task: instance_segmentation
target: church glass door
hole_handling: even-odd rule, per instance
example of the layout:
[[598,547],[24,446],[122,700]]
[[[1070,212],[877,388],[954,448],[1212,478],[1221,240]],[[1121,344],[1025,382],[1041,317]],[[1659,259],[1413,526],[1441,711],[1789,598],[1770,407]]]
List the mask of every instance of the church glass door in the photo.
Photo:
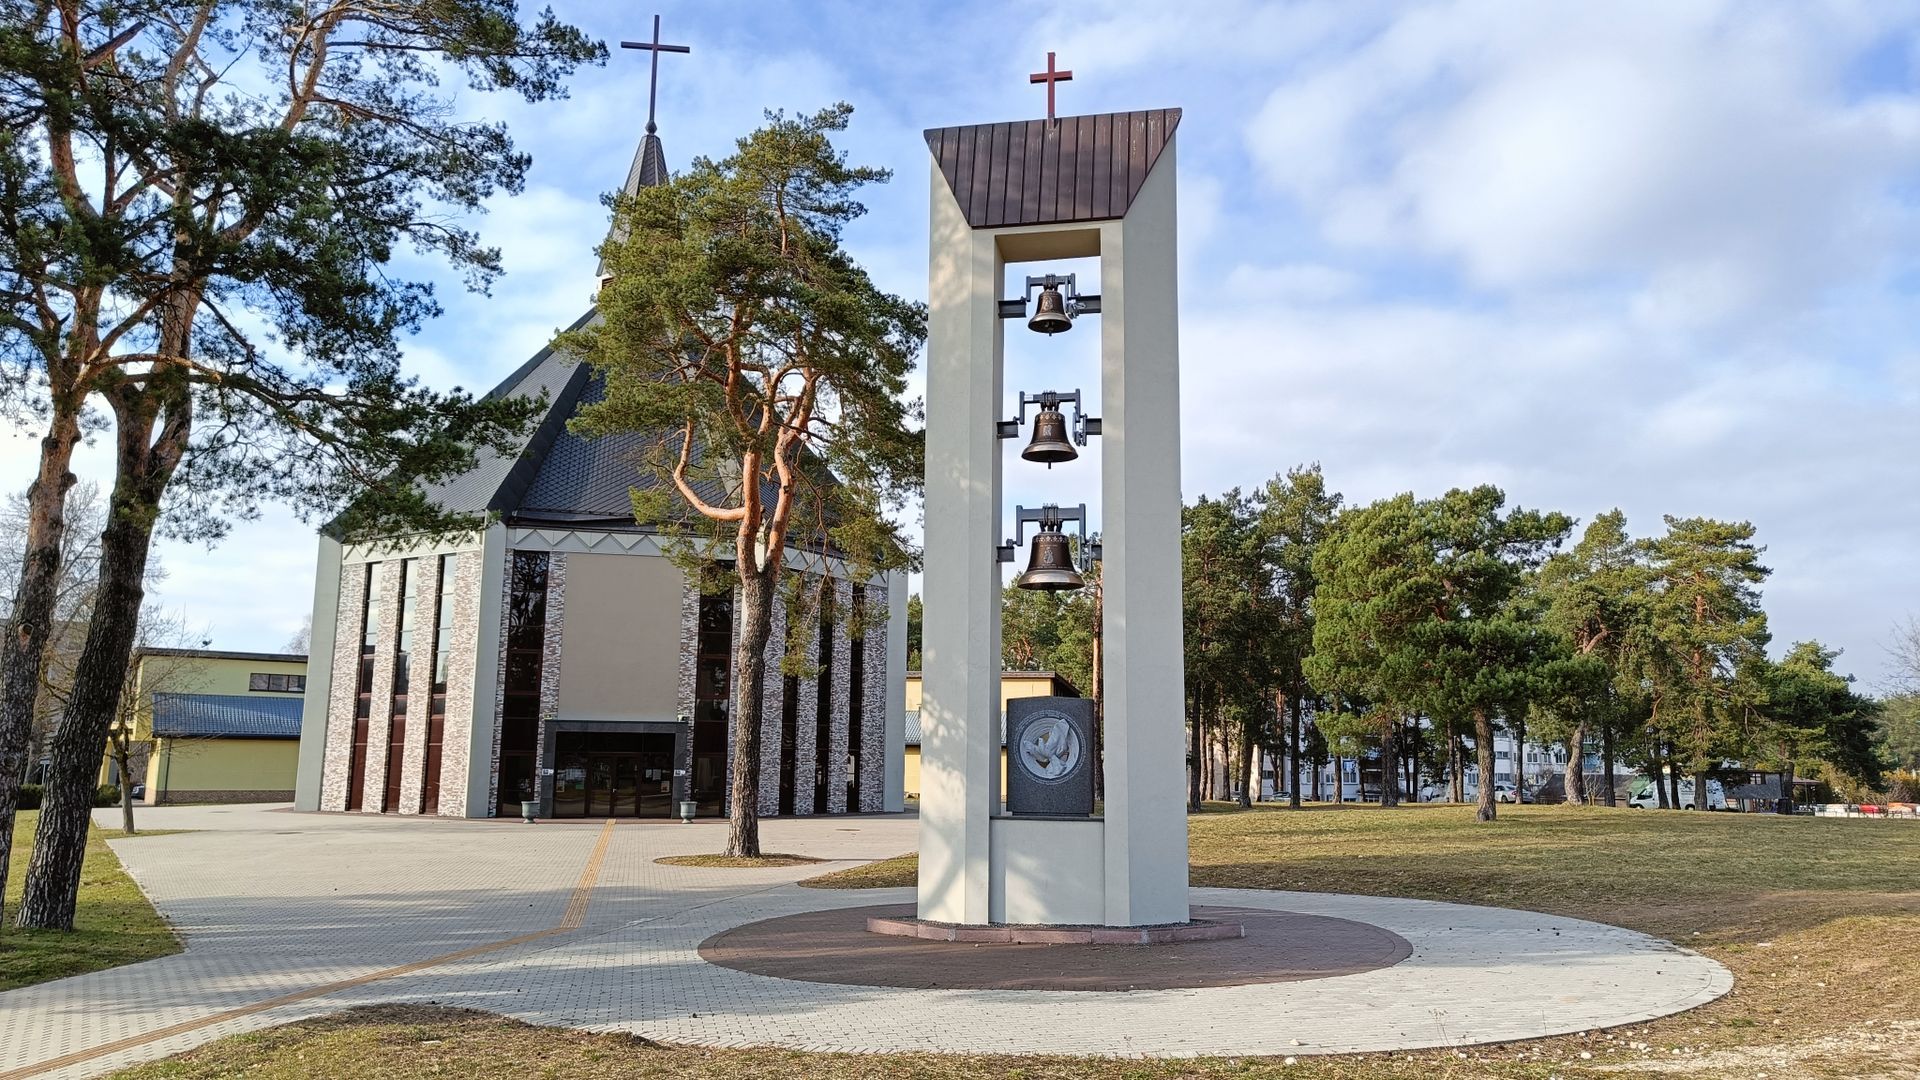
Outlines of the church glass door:
[[611,731],[560,732],[557,736],[553,805],[553,817],[670,817],[672,812],[674,736],[670,734]]

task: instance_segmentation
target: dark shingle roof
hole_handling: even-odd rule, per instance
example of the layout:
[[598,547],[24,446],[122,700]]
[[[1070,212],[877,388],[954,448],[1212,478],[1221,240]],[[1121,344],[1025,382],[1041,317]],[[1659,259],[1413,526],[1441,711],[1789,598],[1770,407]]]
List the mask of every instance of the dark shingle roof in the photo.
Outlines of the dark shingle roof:
[[153,697],[153,733],[160,737],[210,737],[299,738],[303,698],[298,696],[155,693]]
[[[605,383],[575,358],[547,347],[532,356],[490,392],[488,398],[548,395],[549,407],[530,437],[515,454],[481,453],[473,469],[428,488],[428,495],[447,511],[464,514],[496,513],[541,520],[633,524],[629,489],[640,481],[634,462],[645,441],[640,435],[618,435],[589,441],[571,433],[566,426],[582,405],[602,398]],[[622,190],[629,194],[669,179],[660,138],[649,130],[638,147]],[[589,309],[567,329],[578,329],[599,320],[598,307]]]

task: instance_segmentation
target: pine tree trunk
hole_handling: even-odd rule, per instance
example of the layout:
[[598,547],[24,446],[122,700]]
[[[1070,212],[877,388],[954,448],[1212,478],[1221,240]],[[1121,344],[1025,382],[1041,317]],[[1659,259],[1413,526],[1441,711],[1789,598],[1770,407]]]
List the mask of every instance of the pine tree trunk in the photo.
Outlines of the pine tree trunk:
[[1490,717],[1484,709],[1476,709],[1473,715],[1477,762],[1480,782],[1477,786],[1477,820],[1484,822],[1495,820],[1497,812],[1495,800],[1494,782],[1495,768],[1493,727]]
[[1383,726],[1380,758],[1381,773],[1380,805],[1384,808],[1396,807],[1399,802],[1399,720],[1389,716]]
[[1198,691],[1189,700],[1190,742],[1189,810],[1196,813],[1201,809],[1202,795],[1202,772],[1205,764],[1202,726]]
[[1576,726],[1569,739],[1569,760],[1565,774],[1565,802],[1569,805],[1583,805],[1586,799],[1584,776],[1584,742],[1586,735],[1586,724],[1582,722]]
[[1676,810],[1681,807],[1680,790],[1680,773],[1673,744],[1670,742],[1665,745],[1665,754],[1667,767],[1666,776],[1669,789],[1669,805]]
[[1522,803],[1526,788],[1525,742],[1525,729],[1524,716],[1510,720],[1513,726],[1512,755],[1514,770],[1515,805]]
[[79,433],[78,412],[60,408],[51,419],[48,433],[42,440],[38,474],[27,490],[27,528],[21,574],[0,652],[0,898],[6,897],[18,793],[30,763],[35,708],[47,644],[51,634],[60,577],[62,546],[66,527],[64,498],[77,479],[69,468]]
[[1287,789],[1289,793],[1289,807],[1296,810],[1301,806],[1300,779],[1301,730],[1301,697],[1296,693],[1289,695],[1288,704],[1289,711],[1288,728],[1289,770],[1287,780]]
[[1605,788],[1602,794],[1603,805],[1614,808],[1617,804],[1615,770],[1615,759],[1612,724],[1603,722],[1601,730],[1603,765]]
[[146,445],[153,420],[131,417],[117,408],[120,417],[118,476],[101,545],[100,579],[85,644],[75,670],[71,694],[50,744],[51,763],[17,922],[20,927],[72,930],[100,762],[117,713],[138,628],[146,568],[159,496],[171,474],[172,464],[156,461]]
[[1419,723],[1415,720],[1409,723],[1406,734],[1408,751],[1404,756],[1406,772],[1406,796],[1413,802],[1419,803],[1420,782],[1421,732]]
[[1648,755],[1648,775],[1656,794],[1656,808],[1667,810],[1669,806],[1663,758],[1660,753],[1660,743],[1656,741],[1649,744]]
[[133,811],[132,780],[129,770],[130,764],[130,731],[124,736],[112,737],[112,748],[120,779],[119,789],[122,814],[122,831],[128,835],[134,835],[136,831]]
[[1344,760],[1342,755],[1336,754],[1332,756],[1333,800],[1337,804],[1344,804],[1344,779],[1343,770]]
[[1705,771],[1700,771],[1695,774],[1694,781],[1695,785],[1693,803],[1694,809],[1703,811],[1708,808],[1708,787],[1709,773]]
[[1465,757],[1464,748],[1460,734],[1456,731],[1449,732],[1450,782],[1450,801],[1457,804],[1465,802],[1464,787],[1464,775]]
[[1795,757],[1790,756],[1785,759],[1781,777],[1781,797],[1793,802],[1793,783],[1797,769],[1797,761]]
[[742,613],[740,635],[735,658],[735,699],[732,714],[732,752],[728,842],[724,853],[731,857],[757,858],[761,855],[758,806],[763,698],[766,676],[766,648],[771,632],[771,611],[777,577],[777,566],[755,571],[743,562],[739,573]]
[[1253,801],[1254,788],[1261,782],[1256,768],[1254,728],[1252,722],[1242,724],[1240,751],[1238,758],[1238,774],[1240,778],[1240,792],[1236,804],[1243,809],[1250,809]]

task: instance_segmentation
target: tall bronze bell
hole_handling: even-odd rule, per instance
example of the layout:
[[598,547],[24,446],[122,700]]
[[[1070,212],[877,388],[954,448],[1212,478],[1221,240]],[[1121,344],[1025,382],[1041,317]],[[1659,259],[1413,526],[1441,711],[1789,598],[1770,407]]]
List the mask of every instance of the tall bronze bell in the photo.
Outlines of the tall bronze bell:
[[1061,521],[1042,521],[1030,544],[1030,561],[1028,569],[1017,578],[1015,584],[1022,589],[1051,592],[1077,590],[1085,587],[1085,581],[1073,564],[1069,538],[1063,533]]
[[1044,463],[1050,468],[1053,464],[1073,461],[1080,455],[1073,444],[1067,420],[1056,404],[1048,404],[1035,414],[1032,439],[1021,455],[1026,460]]
[[1028,324],[1030,330],[1049,335],[1070,330],[1072,322],[1067,312],[1065,299],[1057,285],[1048,285],[1039,293],[1035,313]]

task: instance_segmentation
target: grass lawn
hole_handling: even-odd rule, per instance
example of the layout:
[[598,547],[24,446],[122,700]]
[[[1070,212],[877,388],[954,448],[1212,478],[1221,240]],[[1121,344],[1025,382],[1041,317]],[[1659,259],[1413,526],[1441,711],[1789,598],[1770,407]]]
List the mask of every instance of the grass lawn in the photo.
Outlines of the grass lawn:
[[25,810],[18,815],[8,878],[5,925],[0,927],[0,991],[181,952],[180,941],[121,866],[105,841],[126,835],[120,831],[95,826],[90,830],[73,933],[16,929],[12,923],[25,878],[38,812]]
[[[813,1077],[1000,1077],[1030,1080],[1193,1080],[1216,1077],[1297,1078],[1301,1080],[1455,1080],[1470,1077],[1583,1080],[1630,1076],[1911,1080],[1920,1068],[1920,826],[1899,822],[1503,805],[1497,823],[1476,824],[1470,807],[1334,807],[1204,814],[1191,821],[1194,884],[1387,894],[1528,908],[1612,922],[1676,940],[1726,963],[1738,980],[1732,995],[1691,1013],[1621,1030],[1478,1049],[1320,1059],[1220,1059],[1156,1062],[1000,1057],[814,1055],[772,1050],[705,1050],[662,1046],[627,1037],[530,1027],[503,1018],[427,1007],[374,1008],[226,1040],[174,1059],[119,1074],[124,1078],[305,1077],[684,1077],[696,1080],[779,1074]],[[830,875],[817,886],[856,887],[912,884],[911,856]]]

